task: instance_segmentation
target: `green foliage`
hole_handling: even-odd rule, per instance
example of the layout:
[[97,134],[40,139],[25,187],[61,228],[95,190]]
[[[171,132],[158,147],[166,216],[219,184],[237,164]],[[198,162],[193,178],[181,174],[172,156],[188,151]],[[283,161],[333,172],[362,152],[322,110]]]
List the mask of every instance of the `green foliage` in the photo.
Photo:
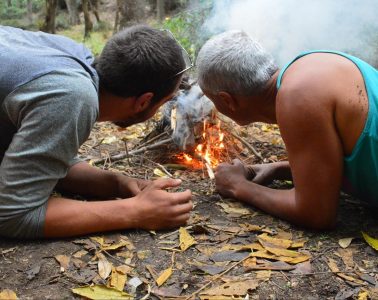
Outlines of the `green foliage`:
[[211,9],[211,5],[207,5],[205,6],[201,6],[193,10],[189,10],[181,12],[171,17],[167,17],[159,27],[170,30],[179,42],[187,51],[191,57],[193,61],[200,48],[208,37],[200,33],[201,27],[203,23],[208,16]]
[[92,52],[96,56],[100,54],[108,39],[111,35],[112,31],[92,32],[89,37],[84,40],[84,26],[82,25],[76,25],[67,30],[59,31],[58,34],[60,34],[70,38],[78,42],[86,44],[84,45],[89,48]]

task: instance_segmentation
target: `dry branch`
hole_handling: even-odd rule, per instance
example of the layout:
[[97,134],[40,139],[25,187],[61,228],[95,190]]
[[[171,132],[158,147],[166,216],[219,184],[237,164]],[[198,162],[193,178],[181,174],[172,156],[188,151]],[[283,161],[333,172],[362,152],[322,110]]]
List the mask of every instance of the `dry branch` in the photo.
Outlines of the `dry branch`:
[[107,160],[113,162],[121,160],[127,157],[128,157],[142,153],[146,151],[155,149],[172,141],[171,137],[168,138],[163,140],[162,140],[151,145],[148,145],[136,150],[130,151],[127,153],[123,153],[112,156],[110,156],[107,158],[99,159],[92,162],[95,164],[103,163]]

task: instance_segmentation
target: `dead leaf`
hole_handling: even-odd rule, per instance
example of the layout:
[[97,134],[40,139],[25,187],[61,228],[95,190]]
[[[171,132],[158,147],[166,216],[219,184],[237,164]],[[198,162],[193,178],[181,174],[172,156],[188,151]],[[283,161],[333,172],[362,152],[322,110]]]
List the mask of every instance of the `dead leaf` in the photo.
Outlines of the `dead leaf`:
[[117,140],[116,136],[110,136],[105,138],[104,138],[101,143],[104,144],[110,144],[116,141],[117,141]]
[[179,231],[179,235],[180,247],[183,252],[196,243],[195,239],[191,236],[185,228],[181,227],[180,227]]
[[[283,271],[287,271],[295,269],[295,267],[288,264],[288,263],[280,261],[271,262],[269,261],[265,261],[261,264],[262,263],[256,264],[254,266],[253,262],[249,263],[247,262],[251,259],[246,259],[248,260],[244,261],[248,263],[242,265],[246,268],[246,271],[253,270],[264,270]],[[257,259],[254,256],[253,259]]]
[[156,168],[153,170],[153,174],[159,177],[164,178],[169,178],[169,176],[158,168]]
[[120,241],[120,242],[110,245],[102,247],[101,246],[101,250],[108,251],[112,250],[116,250],[120,248],[124,247],[128,245],[128,242],[124,241]]
[[351,238],[344,238],[339,240],[338,243],[340,246],[341,247],[345,249],[346,248],[350,245],[353,239],[353,237],[349,237]]
[[0,300],[17,300],[18,298],[15,292],[11,290],[7,289],[5,289],[0,292]]
[[163,271],[156,280],[156,282],[159,287],[165,283],[171,275],[172,275],[173,271],[172,267],[169,267],[169,268]]
[[147,258],[147,257],[151,255],[151,251],[149,250],[139,250],[141,251],[137,251],[137,255],[138,259],[143,260]]
[[102,237],[90,237],[91,240],[97,243],[102,247],[103,247],[105,242],[104,243],[104,238]]
[[[200,295],[201,299],[209,299],[204,297],[208,296],[219,296],[217,297],[226,296],[244,296],[251,291],[257,288],[258,284],[257,280],[251,279],[249,280],[242,281],[228,282],[219,286],[205,291]],[[226,299],[224,298],[216,298],[219,299]]]
[[197,265],[196,268],[202,271],[207,274],[211,275],[215,275],[221,273],[227,269],[227,267],[225,266],[207,265]]
[[264,248],[267,246],[273,248],[273,247],[277,248],[281,248],[286,249],[290,247],[292,243],[292,241],[291,240],[275,238],[269,236],[265,233],[262,234],[258,236],[258,240]]
[[98,300],[108,299],[121,300],[130,300],[134,299],[134,297],[122,291],[116,290],[117,289],[107,287],[103,285],[93,285],[95,286],[91,286],[76,288],[72,289],[72,293],[85,297],[89,299]]
[[2,256],[3,255],[8,253],[13,252],[17,249],[17,247],[13,247],[8,249],[2,250],[1,251]]
[[212,261],[216,262],[220,262],[239,261],[249,256],[249,252],[243,252],[225,251],[221,251],[223,252],[218,252],[213,254],[210,258]]
[[308,274],[312,272],[312,266],[310,262],[308,261],[300,263],[298,263],[295,267],[295,269],[290,273],[301,274]]
[[334,253],[339,255],[339,256],[343,261],[347,268],[347,269],[351,269],[353,268],[355,263],[354,264],[353,257],[353,253],[351,249],[340,249]]
[[301,256],[301,253],[297,252],[298,251],[289,250],[281,248],[269,247],[264,247],[267,251],[277,256],[282,256],[295,258],[296,257]]
[[39,274],[41,267],[41,265],[36,265],[26,271],[25,273],[27,274],[27,278],[30,280],[32,280],[35,276]]
[[363,290],[361,290],[358,295],[358,300],[367,300],[369,295],[367,291]]
[[117,268],[112,267],[111,276],[109,284],[109,286],[114,288],[120,291],[123,291],[125,285],[127,280],[127,276],[125,272],[124,268],[117,267]]
[[336,275],[341,278],[349,282],[350,283],[360,285],[365,285],[365,282],[360,280],[353,277],[340,272],[335,260],[331,258],[328,258],[328,262],[327,263],[331,271]]
[[256,279],[264,281],[268,281],[270,279],[271,275],[271,270],[263,270],[259,271],[256,271]]
[[70,261],[70,257],[69,257],[65,255],[56,255],[55,258],[59,263],[60,265],[60,271],[63,272],[68,269]]
[[120,237],[120,241],[121,240],[126,243],[126,245],[127,249],[131,251],[136,249],[135,248],[135,247],[131,240],[127,237],[123,235],[121,235]]
[[88,251],[84,250],[80,250],[78,251],[72,255],[74,256],[72,257],[79,258],[80,258],[88,253]]
[[223,246],[221,250],[228,250],[237,251],[248,250],[265,251],[265,249],[260,245],[262,244],[257,243],[253,243],[251,244],[241,245],[237,245],[227,244]]
[[250,209],[243,207],[240,203],[232,202],[218,202],[217,205],[221,206],[224,211],[228,214],[245,215],[250,215],[253,213]]
[[262,230],[265,226],[254,225],[252,224],[245,223],[243,224],[239,224],[242,229],[246,232],[258,232]]
[[101,278],[105,280],[109,276],[112,271],[112,264],[104,257],[103,257],[98,260],[98,272]]
[[205,226],[207,226],[207,227],[218,231],[222,231],[231,233],[236,234],[243,230],[239,227],[235,226],[226,226],[214,225],[210,224]]
[[378,240],[369,236],[369,235],[364,232],[362,232],[363,237],[368,244],[374,249],[378,251]]

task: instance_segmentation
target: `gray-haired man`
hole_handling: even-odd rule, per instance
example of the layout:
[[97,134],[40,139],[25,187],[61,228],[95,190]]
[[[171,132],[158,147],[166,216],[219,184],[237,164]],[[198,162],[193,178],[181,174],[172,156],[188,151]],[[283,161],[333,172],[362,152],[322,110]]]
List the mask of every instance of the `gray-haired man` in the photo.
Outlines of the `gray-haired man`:
[[[256,174],[252,181],[248,181],[248,169],[238,160],[234,160],[232,164],[221,164],[216,171],[216,184],[220,193],[256,206],[267,212],[297,224],[319,229],[331,228],[335,223],[340,189],[354,194],[374,205],[378,204],[378,71],[358,58],[340,52],[324,50],[302,53],[279,71],[271,56],[255,41],[242,31],[229,31],[214,37],[205,44],[199,53],[197,61],[199,77],[199,84],[204,92],[214,103],[218,110],[242,125],[254,122],[264,122],[278,124],[287,149],[289,161],[263,165],[255,165],[250,167]],[[268,188],[262,185],[270,182],[274,179],[293,178],[295,188],[288,190],[277,190]]]

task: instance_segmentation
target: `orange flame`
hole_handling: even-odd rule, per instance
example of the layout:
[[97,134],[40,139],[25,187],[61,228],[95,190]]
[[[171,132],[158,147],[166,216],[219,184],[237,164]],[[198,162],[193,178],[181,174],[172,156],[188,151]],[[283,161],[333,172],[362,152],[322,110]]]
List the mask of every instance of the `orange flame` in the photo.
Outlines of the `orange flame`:
[[225,147],[224,142],[224,134],[221,130],[220,121],[215,125],[210,123],[205,120],[203,124],[202,140],[203,142],[197,145],[194,152],[196,156],[202,159],[202,164],[200,160],[199,160],[184,152],[181,157],[182,157],[185,163],[194,166],[199,164],[202,168],[206,164],[211,168],[216,167],[221,161],[221,155]]

